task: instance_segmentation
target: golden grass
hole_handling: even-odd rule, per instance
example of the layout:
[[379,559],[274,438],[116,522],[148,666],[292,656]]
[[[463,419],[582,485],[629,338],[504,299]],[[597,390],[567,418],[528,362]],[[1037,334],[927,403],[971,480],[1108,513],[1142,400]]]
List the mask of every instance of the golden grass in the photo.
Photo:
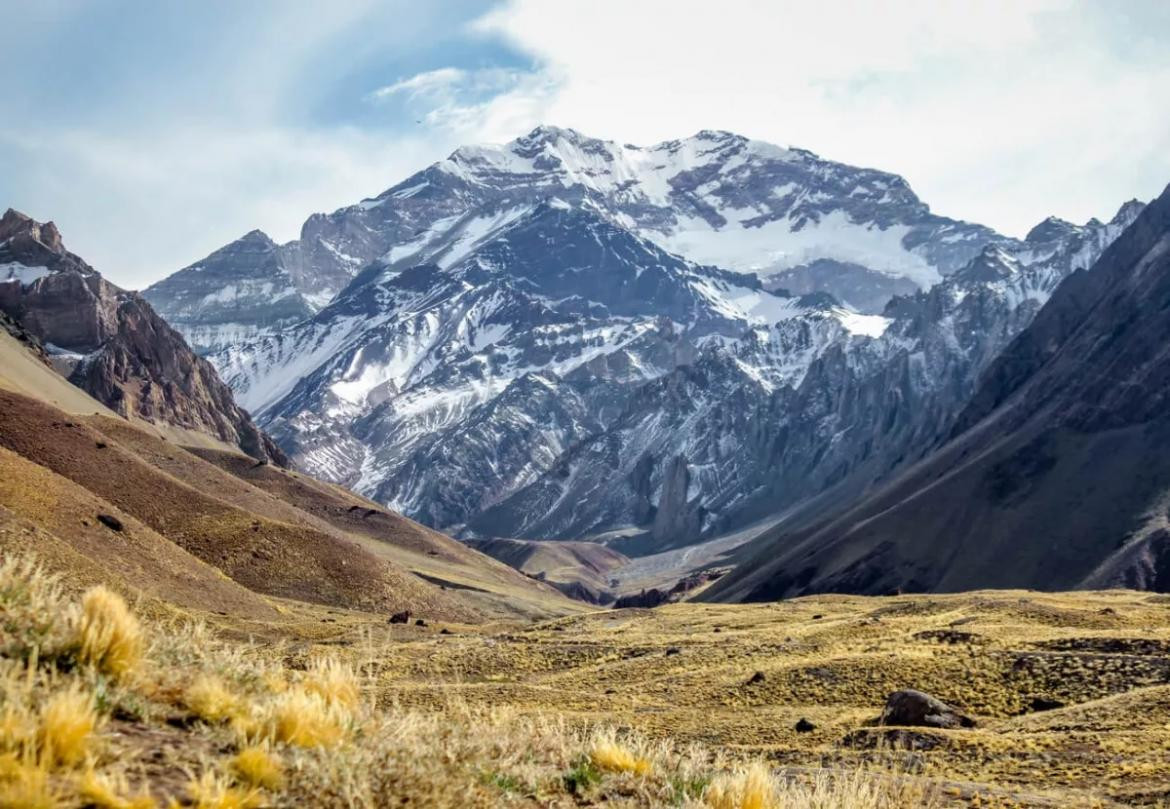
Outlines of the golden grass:
[[279,695],[271,702],[267,712],[266,733],[276,741],[303,748],[326,747],[338,744],[345,735],[347,716],[338,708],[329,704],[321,695],[298,687],[289,690]]
[[746,767],[731,773],[721,775],[712,782],[704,795],[705,802],[713,809],[778,809],[779,805],[777,796],[778,790],[775,778],[765,766],[758,762],[754,762]]
[[116,772],[98,773],[91,768],[84,773],[78,787],[78,795],[84,804],[97,809],[154,809],[157,805],[154,799],[148,794],[143,793],[131,794],[131,789],[124,774]]
[[360,687],[356,674],[351,667],[335,659],[314,659],[301,685],[307,693],[318,695],[329,707],[352,711],[358,707],[360,700]]
[[195,809],[253,809],[263,804],[261,793],[254,789],[245,789],[232,785],[229,780],[211,771],[205,771],[199,778],[190,780],[187,786],[187,796]]
[[283,767],[278,756],[266,747],[255,745],[240,749],[231,762],[231,768],[246,784],[269,790],[278,790],[283,783]]
[[126,675],[136,667],[142,655],[142,633],[138,622],[121,597],[103,586],[98,586],[85,593],[82,600],[82,612],[78,629],[79,643],[79,657],[82,662],[116,678]]
[[60,803],[60,796],[49,780],[49,773],[35,761],[21,760],[12,753],[0,754],[0,809],[56,809]]
[[598,732],[589,751],[589,758],[594,765],[604,771],[629,773],[640,776],[648,775],[652,769],[652,763],[648,757],[637,752],[616,739],[612,730],[608,729]]
[[230,690],[223,682],[221,678],[213,674],[198,674],[185,691],[183,700],[187,708],[202,720],[213,723],[225,721],[242,715],[243,709],[241,698]]
[[49,695],[40,712],[37,740],[40,761],[48,768],[60,766],[71,767],[81,764],[89,753],[98,723],[98,716],[94,709],[92,696],[81,691],[79,685],[75,684],[68,688]]

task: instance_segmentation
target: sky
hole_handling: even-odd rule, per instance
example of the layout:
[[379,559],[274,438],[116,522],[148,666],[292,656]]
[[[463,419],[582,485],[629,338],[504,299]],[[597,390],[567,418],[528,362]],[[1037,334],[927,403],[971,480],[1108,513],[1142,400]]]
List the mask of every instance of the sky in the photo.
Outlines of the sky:
[[304,218],[375,195],[466,143],[502,143],[542,123],[576,128],[589,135],[643,146],[713,128],[812,151],[826,158],[901,173],[932,210],[1020,236],[1049,214],[1075,221],[1110,217],[1124,200],[1153,198],[1170,182],[1170,8],[1166,0],[963,0],[858,2],[787,0],[451,0],[249,0],[0,0],[0,204],[58,224],[69,247],[123,287],[142,288],[258,226],[280,242],[296,238]]

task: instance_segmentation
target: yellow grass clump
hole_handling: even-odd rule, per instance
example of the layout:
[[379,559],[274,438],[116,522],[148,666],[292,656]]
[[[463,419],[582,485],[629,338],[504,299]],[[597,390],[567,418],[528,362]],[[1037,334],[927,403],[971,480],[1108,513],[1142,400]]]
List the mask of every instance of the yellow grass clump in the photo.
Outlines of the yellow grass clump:
[[353,712],[358,706],[360,699],[360,686],[356,675],[352,668],[335,659],[318,659],[312,663],[301,685],[307,692],[319,695],[330,707],[340,707]]
[[340,742],[345,734],[345,716],[341,711],[329,705],[319,694],[310,692],[298,687],[277,696],[268,707],[267,730],[272,739],[298,747],[330,747]]
[[82,763],[88,753],[98,721],[92,697],[75,686],[69,689],[52,694],[41,708],[38,735],[39,758],[46,767],[65,766],[74,766]]
[[611,772],[622,772],[642,776],[648,775],[652,769],[652,764],[649,758],[637,754],[627,746],[616,740],[611,732],[603,731],[596,736],[589,753],[590,760],[599,769]]
[[142,656],[142,634],[140,625],[121,597],[104,586],[98,586],[86,592],[82,600],[82,614],[78,628],[79,658],[83,663],[115,678],[124,676],[137,666]]
[[97,773],[90,767],[83,775],[78,789],[79,795],[85,804],[96,809],[156,809],[157,803],[148,793],[142,792],[129,797],[130,789],[123,773]]
[[709,786],[704,795],[705,803],[712,809],[780,809],[781,805],[777,799],[777,783],[771,772],[761,762],[753,762],[747,766],[732,772],[716,777]]
[[188,796],[194,809],[254,809],[262,804],[260,793],[254,789],[244,790],[231,785],[227,780],[211,771],[206,771],[197,779],[192,779],[187,786]]
[[48,772],[35,761],[21,758],[12,753],[0,754],[0,809],[56,809],[60,804],[60,797],[50,782]]
[[232,770],[242,781],[251,786],[272,790],[278,789],[283,781],[283,770],[280,759],[270,750],[260,746],[249,746],[239,751],[232,761]]
[[209,674],[199,674],[184,691],[184,702],[189,710],[204,721],[215,723],[235,718],[242,714],[242,700],[225,685],[220,677]]

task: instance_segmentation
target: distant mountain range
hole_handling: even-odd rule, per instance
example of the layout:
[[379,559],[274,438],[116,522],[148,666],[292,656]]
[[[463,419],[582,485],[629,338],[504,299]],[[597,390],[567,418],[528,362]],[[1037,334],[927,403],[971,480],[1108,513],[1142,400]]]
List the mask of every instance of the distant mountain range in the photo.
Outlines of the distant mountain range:
[[984,227],[934,215],[897,175],[851,167],[718,131],[644,148],[592,139],[571,130],[543,127],[502,147],[466,147],[374,198],[305,222],[300,240],[279,246],[256,231],[144,291],[144,296],[213,362],[241,401],[298,465],[438,528],[468,536],[546,539],[608,538],[624,553],[647,553],[715,536],[832,492],[841,499],[859,496],[939,443],[998,353],[1028,324],[1065,276],[1090,266],[1142,209],[1128,202],[1109,223],[1045,220],[1019,242]]

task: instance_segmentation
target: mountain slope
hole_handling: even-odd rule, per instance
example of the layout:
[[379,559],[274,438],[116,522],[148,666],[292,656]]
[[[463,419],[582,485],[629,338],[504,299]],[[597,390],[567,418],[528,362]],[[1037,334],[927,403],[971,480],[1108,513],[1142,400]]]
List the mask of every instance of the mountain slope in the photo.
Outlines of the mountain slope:
[[256,458],[284,463],[284,455],[235,402],[230,389],[221,382],[212,366],[192,353],[180,335],[159,318],[143,299],[110,283],[76,255],[67,251],[54,224],[41,224],[11,209],[0,220],[0,310],[47,348],[52,362],[70,381],[119,414],[202,433],[239,448]]
[[956,590],[977,587],[1029,587],[1055,589],[1083,586],[1127,586],[1162,590],[1170,585],[1170,537],[1165,520],[1170,503],[1170,467],[1163,449],[1170,434],[1166,397],[1170,391],[1170,358],[1164,338],[1170,331],[1170,188],[1106,250],[1090,271],[1075,272],[1059,286],[1034,320],[991,365],[952,430],[952,440],[867,499],[820,525],[795,533],[781,531],[748,546],[740,569],[704,595],[717,600],[765,599],[812,591]]
[[[313,319],[273,336],[227,350],[212,358],[232,386],[307,471],[345,484],[436,527],[463,525],[550,469],[563,452],[604,431],[645,384],[694,361],[706,345],[737,344],[747,332],[791,322],[792,345],[777,337],[763,373],[772,381],[797,373],[822,349],[861,327],[855,314],[766,291],[755,277],[690,263],[631,233],[591,206],[575,208],[556,200],[516,211],[461,260],[449,266],[426,264],[404,269],[374,264]],[[533,526],[514,524],[494,531],[503,536],[532,536]],[[556,534],[560,537],[598,528],[581,523]],[[859,320],[880,330],[882,319]]]
[[470,522],[479,533],[515,536],[579,536],[621,529],[625,552],[654,552],[738,528],[753,520],[791,509],[828,490],[841,501],[859,496],[869,486],[938,442],[974,389],[980,373],[1029,321],[1062,278],[1077,268],[1087,267],[1142,209],[1128,202],[1110,224],[1095,222],[1031,236],[1032,240],[1010,250],[990,245],[968,265],[928,291],[895,300],[887,307],[883,330],[870,340],[854,337],[834,319],[812,311],[734,339],[708,343],[690,362],[644,384],[605,430],[566,451],[548,472]]

